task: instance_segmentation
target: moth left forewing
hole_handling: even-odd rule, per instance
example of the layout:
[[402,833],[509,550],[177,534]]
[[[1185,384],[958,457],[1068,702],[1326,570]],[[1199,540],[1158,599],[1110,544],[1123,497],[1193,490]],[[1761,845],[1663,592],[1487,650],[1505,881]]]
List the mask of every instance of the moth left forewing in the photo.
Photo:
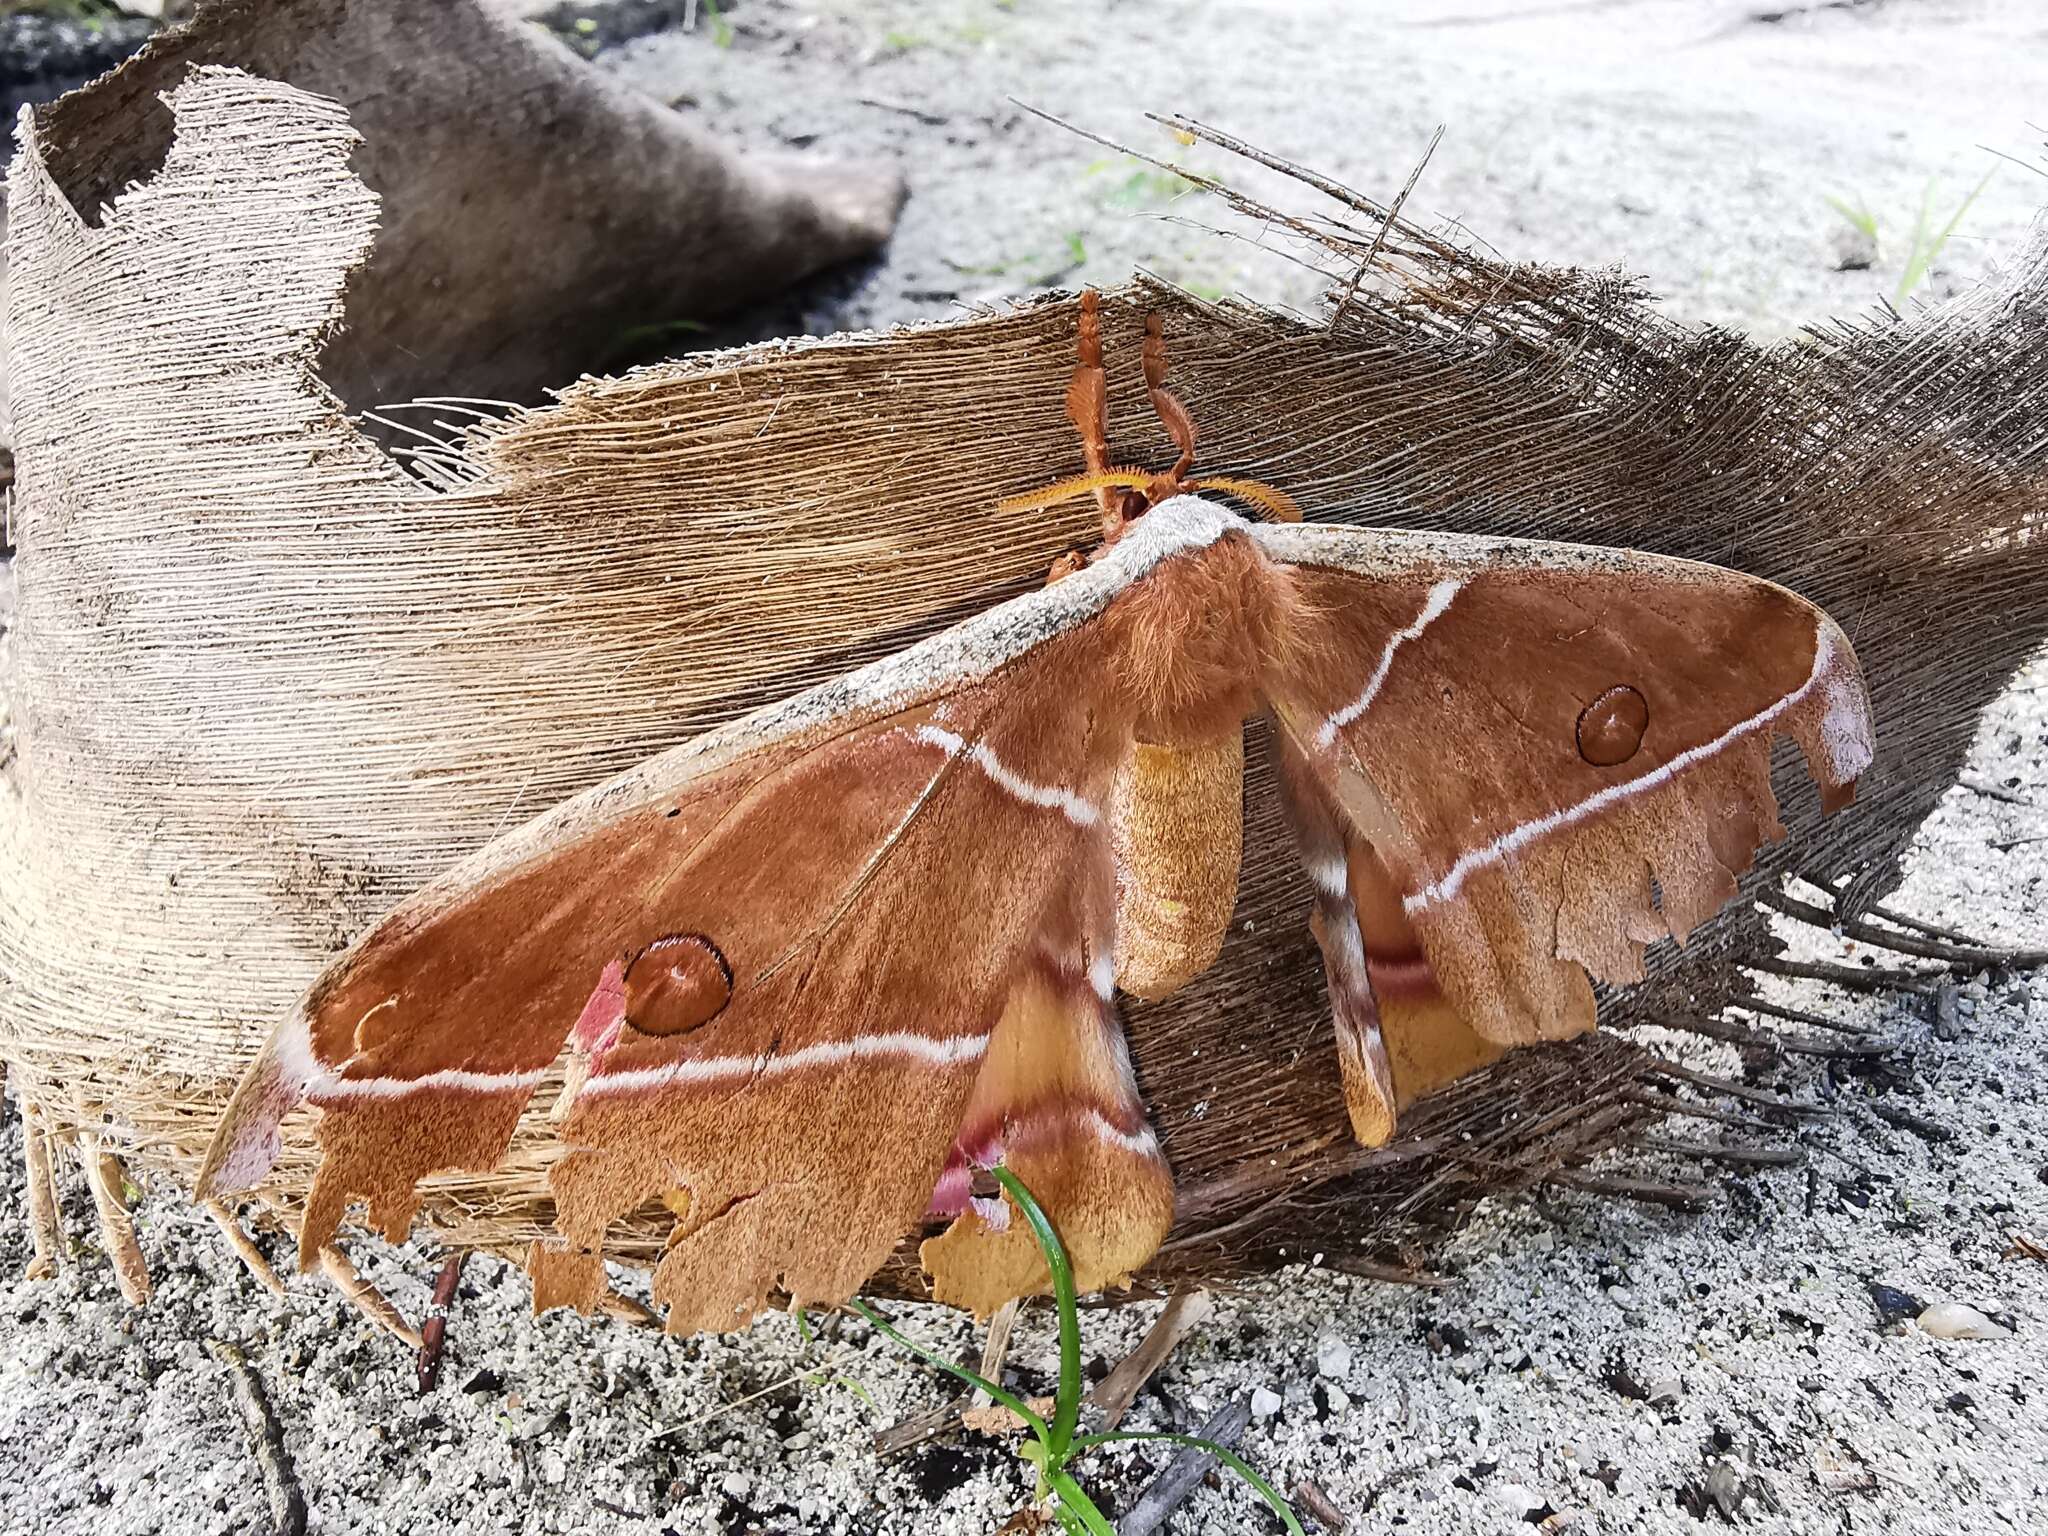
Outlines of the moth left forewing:
[[[554,1167],[559,1236],[534,1253],[538,1297],[587,1304],[596,1298],[611,1223],[657,1199],[679,1218],[655,1281],[674,1328],[734,1327],[781,1289],[803,1300],[841,1301],[925,1214],[963,1135],[1026,1161],[1075,1218],[1076,1269],[1100,1282],[1119,1277],[1151,1251],[1171,1210],[1170,1181],[1143,1118],[1107,998],[1108,798],[1130,731],[1105,688],[1099,619],[1163,560],[1208,548],[1236,522],[1201,506],[1134,531],[1095,565],[867,669],[645,764],[490,846],[402,907],[331,967],[248,1073],[210,1150],[201,1195],[248,1187],[269,1171],[283,1117],[303,1099],[320,1106],[323,1158],[302,1224],[302,1261],[326,1241],[354,1197],[394,1236],[413,1218],[418,1178],[441,1168],[491,1168],[571,1033],[581,1063],[554,1123],[570,1151]],[[978,1299],[1032,1279],[1003,1234],[961,1219],[936,1266]],[[986,1069],[991,1032],[1008,1030],[1031,1053],[1073,1058],[1066,1075]]]
[[1300,757],[1299,777],[1336,806],[1348,834],[1370,848],[1449,1003],[1481,1035],[1504,1044],[1576,1033],[1594,1022],[1586,970],[1615,981],[1640,977],[1642,945],[1668,932],[1681,936],[1728,900],[1759,840],[1780,834],[1769,775],[1770,740],[1782,733],[1797,739],[1829,805],[1842,800],[1871,757],[1867,696],[1846,637],[1819,609],[1768,582],[1707,566],[1626,551],[1305,525],[1256,529],[1261,549],[1295,568],[1303,624],[1312,629],[1319,666],[1268,685],[1287,749]]

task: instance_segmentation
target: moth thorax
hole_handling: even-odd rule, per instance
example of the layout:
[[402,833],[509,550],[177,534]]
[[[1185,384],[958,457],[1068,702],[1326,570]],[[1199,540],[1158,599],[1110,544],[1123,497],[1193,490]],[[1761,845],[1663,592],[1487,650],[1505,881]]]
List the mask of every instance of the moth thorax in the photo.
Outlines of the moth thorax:
[[1285,581],[1246,539],[1233,533],[1202,549],[1167,559],[1104,615],[1114,637],[1105,651],[1114,658],[1117,688],[1142,741],[1191,747],[1220,740],[1261,709],[1258,688],[1285,596]]
[[1234,724],[1225,736],[1197,745],[1163,745],[1134,740],[1118,770],[1111,801],[1111,833],[1117,868],[1116,959],[1118,984],[1131,994],[1147,999],[1163,997],[1210,966],[1221,950],[1235,901],[1242,848],[1243,727]]

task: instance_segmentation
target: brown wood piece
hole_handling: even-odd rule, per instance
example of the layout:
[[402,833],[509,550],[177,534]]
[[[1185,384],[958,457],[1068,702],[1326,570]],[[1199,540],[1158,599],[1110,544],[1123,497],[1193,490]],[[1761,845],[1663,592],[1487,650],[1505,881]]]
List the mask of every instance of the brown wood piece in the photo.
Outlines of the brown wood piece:
[[1873,1034],[1878,1032],[1877,1027],[1834,1018],[1807,1010],[1791,1007],[1756,997],[1744,997],[1732,1001],[1730,1005],[1746,1011],[1843,1033],[1858,1034]]
[[206,1346],[229,1372],[237,1403],[263,1479],[276,1536],[304,1536],[307,1526],[307,1512],[304,1496],[284,1441],[283,1429],[261,1380],[241,1349],[232,1343],[209,1339]]
[[420,1330],[422,1341],[416,1371],[419,1393],[425,1395],[433,1391],[438,1382],[445,1344],[447,1320],[467,1251],[457,1250],[445,1260],[437,1278],[429,1310]]
[[1293,1492],[1293,1501],[1307,1510],[1319,1524],[1336,1536],[1342,1536],[1348,1525],[1348,1519],[1314,1481],[1304,1478],[1297,1482]]
[[1206,1322],[1214,1311],[1214,1299],[1206,1289],[1175,1291],[1136,1348],[1089,1393],[1089,1400],[1102,1411],[1102,1430],[1114,1430],[1148,1380],[1157,1372],[1188,1332]]

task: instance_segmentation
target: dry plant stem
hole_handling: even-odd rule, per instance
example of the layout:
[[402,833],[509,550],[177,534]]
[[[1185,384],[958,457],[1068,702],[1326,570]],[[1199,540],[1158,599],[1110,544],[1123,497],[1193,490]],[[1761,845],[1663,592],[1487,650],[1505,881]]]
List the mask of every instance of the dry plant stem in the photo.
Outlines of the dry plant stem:
[[119,1159],[92,1134],[83,1134],[79,1137],[81,1154],[104,1241],[124,1300],[132,1307],[141,1307],[150,1300],[151,1286],[147,1266],[135,1235],[134,1223],[124,1195],[125,1174]]
[[1958,779],[1960,786],[1976,794],[2010,805],[2031,809],[2037,808],[2033,802],[2024,796],[1977,777],[1965,775]]
[[424,1342],[420,1333],[409,1325],[393,1304],[374,1286],[362,1279],[352,1262],[338,1246],[330,1244],[319,1249],[319,1260],[322,1271],[365,1317],[416,1351],[420,1350]]
[[1838,1032],[1856,1034],[1871,1034],[1879,1032],[1875,1026],[1836,1019],[1806,1010],[1786,1006],[1758,998],[1751,997],[1736,1000],[1731,1006],[1753,1013],[1805,1024]]
[[1774,1167],[1799,1165],[1805,1161],[1804,1150],[1798,1147],[1766,1147],[1687,1142],[1652,1136],[1635,1136],[1624,1140],[1624,1145],[1640,1150],[1668,1155],[1692,1162],[1715,1161],[1737,1165]]
[[235,1253],[254,1278],[266,1289],[280,1296],[286,1294],[286,1287],[262,1252],[242,1227],[234,1214],[220,1200],[209,1200],[203,1203],[205,1210],[219,1228]]
[[1868,1106],[1877,1118],[1896,1128],[1905,1130],[1927,1142],[1947,1142],[1954,1139],[1955,1133],[1951,1127],[1880,1102],[1873,1102]]
[[33,1247],[33,1257],[26,1273],[30,1280],[50,1279],[57,1273],[65,1247],[49,1137],[39,1108],[24,1098],[23,1105],[24,1146]]
[[1545,1179],[1550,1184],[1609,1198],[1625,1199],[1688,1211],[1702,1210],[1709,1201],[1710,1192],[1702,1186],[1673,1184],[1616,1175],[1593,1174],[1573,1169],[1557,1169]]
[[[981,1358],[979,1374],[989,1381],[1000,1383],[1002,1369],[1008,1353],[1012,1332],[1022,1304],[1022,1298],[1014,1298],[998,1309],[990,1320]],[[984,1407],[993,1400],[984,1392],[977,1388],[971,1395],[973,1407]]]
[[1782,892],[1766,892],[1763,897],[1765,904],[1787,915],[1829,931],[1837,931],[1848,938],[1910,956],[1940,961],[1955,967],[1971,969],[1996,965],[2030,969],[2048,963],[2048,950],[2006,949],[1974,942],[1962,943],[1890,932],[1858,917],[1843,917]]
[[1337,329],[1348,315],[1361,283],[1375,262],[1400,217],[1401,211],[1442,140],[1445,130],[1441,123],[1435,130],[1417,162],[1386,214],[1372,245],[1354,271],[1343,295],[1335,307],[1330,323],[1331,330]]
[[1658,1014],[1648,1021],[1658,1026],[1736,1044],[1785,1053],[1833,1059],[1878,1056],[1894,1053],[1898,1043],[1888,1040],[1852,1043],[1822,1042],[1757,1030],[1735,1021],[1690,1015]]
[[1751,968],[1764,973],[1788,978],[1815,980],[1835,985],[1847,990],[1875,994],[1884,994],[1896,991],[1925,992],[1936,978],[1928,973],[1911,969],[1874,967],[1860,968],[1815,961],[1802,961],[1783,956],[1759,956],[1747,962]]
[[1186,1334],[1206,1321],[1214,1313],[1214,1300],[1207,1290],[1175,1291],[1139,1344],[1089,1395],[1102,1414],[1101,1429],[1115,1429],[1147,1381],[1157,1372]]
[[1649,1067],[1655,1074],[1731,1097],[1799,1116],[1827,1117],[1831,1112],[1822,1106],[1801,1103],[1767,1091],[1694,1070],[1653,1055],[1649,1060]]
[[283,1431],[260,1378],[237,1345],[219,1340],[209,1340],[207,1347],[227,1370],[234,1388],[235,1397],[261,1471],[276,1536],[303,1536],[307,1526],[307,1511],[304,1497],[284,1443]]
[[438,1382],[445,1342],[447,1320],[467,1251],[458,1250],[445,1260],[437,1279],[429,1311],[420,1330],[422,1341],[416,1370],[419,1392],[423,1395],[431,1392]]
[[[1215,1455],[1195,1447],[1184,1447],[1141,1493],[1115,1527],[1120,1536],[1145,1536],[1161,1527],[1175,1508],[1220,1464]],[[1250,1423],[1251,1411],[1248,1401],[1238,1400],[1227,1404],[1197,1431],[1199,1438],[1227,1448],[1234,1448]]]
[[1953,928],[1928,922],[1882,905],[1873,905],[1866,909],[1870,915],[1883,921],[1930,937],[1947,940],[1966,948],[1986,948],[1982,941],[1973,936]]
[[1342,1536],[1348,1525],[1348,1520],[1319,1486],[1309,1479],[1303,1479],[1296,1484],[1293,1495],[1294,1501],[1307,1509],[1319,1524],[1336,1536]]

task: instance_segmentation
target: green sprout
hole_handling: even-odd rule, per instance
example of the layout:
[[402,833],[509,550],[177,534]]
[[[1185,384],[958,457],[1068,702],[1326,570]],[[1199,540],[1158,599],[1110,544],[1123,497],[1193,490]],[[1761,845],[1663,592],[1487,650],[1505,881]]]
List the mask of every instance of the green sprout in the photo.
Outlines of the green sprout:
[[1990,180],[1993,172],[1988,170],[1937,233],[1933,231],[1933,204],[1937,183],[1931,177],[1923,194],[1907,261],[1893,302],[1895,307],[1905,300],[1927,275],[1960,223]]
[[710,24],[713,43],[717,48],[728,49],[733,46],[735,38],[734,30],[723,14],[718,0],[703,0],[703,11]]
[[1292,1536],[1306,1536],[1290,1506],[1269,1483],[1230,1449],[1202,1437],[1164,1432],[1133,1431],[1078,1434],[1083,1382],[1075,1280],[1064,1246],[1045,1211],[1011,1170],[998,1166],[990,1170],[1016,1208],[1023,1213],[1044,1256],[1051,1279],[1057,1309],[1060,1371],[1050,1422],[1013,1394],[904,1335],[864,1300],[856,1298],[849,1304],[882,1334],[931,1365],[952,1374],[1010,1410],[1029,1428],[1032,1437],[1018,1452],[1038,1473],[1035,1497],[1041,1502],[1054,1499],[1051,1509],[1068,1536],[1115,1536],[1114,1529],[1070,1469],[1071,1464],[1091,1449],[1112,1444],[1151,1441],[1199,1449],[1218,1459],[1252,1487],[1278,1515]]
[[1831,195],[1826,195],[1823,200],[1851,226],[1875,244],[1878,237],[1878,223],[1875,215],[1871,213],[1859,198],[1853,202]]
[[[1992,177],[1993,171],[1987,171],[1939,229],[1935,227],[1935,202],[1939,180],[1930,177],[1925,187],[1912,231],[1907,257],[1892,302],[1896,309],[1925,281],[1948,243]],[[1880,222],[1859,197],[1853,200],[1826,194],[1822,201],[1875,247],[1879,241]]]

